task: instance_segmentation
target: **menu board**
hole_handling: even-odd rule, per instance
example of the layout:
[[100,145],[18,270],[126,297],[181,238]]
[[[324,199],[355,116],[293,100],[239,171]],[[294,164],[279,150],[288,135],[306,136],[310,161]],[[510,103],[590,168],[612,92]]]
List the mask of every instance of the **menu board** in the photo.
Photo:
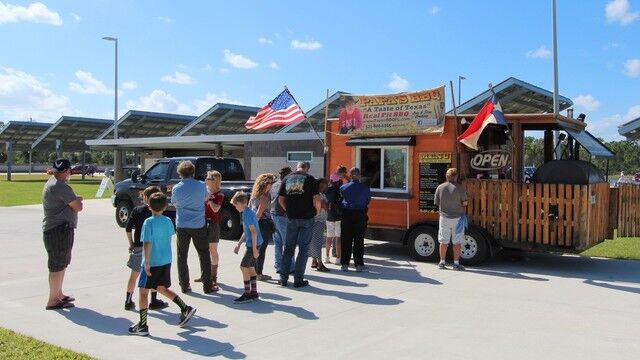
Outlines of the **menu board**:
[[428,153],[419,153],[419,212],[437,212],[438,208],[434,202],[434,197],[437,186],[446,181],[445,174],[451,163],[451,153]]

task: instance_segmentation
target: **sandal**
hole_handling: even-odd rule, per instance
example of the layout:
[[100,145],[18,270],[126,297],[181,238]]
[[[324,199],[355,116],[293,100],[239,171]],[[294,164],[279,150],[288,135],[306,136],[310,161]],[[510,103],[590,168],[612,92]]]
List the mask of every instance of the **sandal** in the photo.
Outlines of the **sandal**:
[[49,305],[44,308],[47,310],[56,310],[61,309],[74,307],[75,306],[73,303],[61,301],[53,305]]
[[66,295],[60,300],[63,302],[71,302],[75,301],[75,298],[71,296]]
[[321,266],[323,267],[319,267],[318,266],[317,271],[322,272],[330,272],[330,269],[325,266]]

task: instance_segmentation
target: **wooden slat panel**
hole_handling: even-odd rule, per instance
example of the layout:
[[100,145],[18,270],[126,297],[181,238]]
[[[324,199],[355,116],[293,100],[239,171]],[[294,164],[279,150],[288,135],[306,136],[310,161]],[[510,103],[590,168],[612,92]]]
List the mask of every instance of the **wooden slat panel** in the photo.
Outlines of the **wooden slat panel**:
[[535,213],[535,184],[528,184],[529,191],[529,195],[528,204],[529,202],[528,211],[527,240],[525,241],[531,243],[535,242],[535,218],[536,220]]
[[550,229],[549,216],[549,198],[550,188],[549,190],[550,184],[543,184],[543,193],[541,213],[542,226],[543,232],[542,236],[543,244],[548,245],[549,243],[549,235]]
[[566,203],[565,198],[565,185],[558,185],[558,246],[565,246],[565,218],[566,214],[565,207]]
[[542,244],[542,236],[543,228],[541,219],[542,201],[542,184],[535,184],[536,191],[535,194],[535,243]]
[[574,212],[574,203],[577,201],[574,196],[574,186],[570,185],[565,185],[565,204],[566,216],[565,227],[566,231],[565,242],[564,246],[573,246],[573,241],[574,219],[573,220]]
[[[557,241],[557,230],[558,226],[557,215],[557,211],[556,211],[553,218],[549,218],[550,224],[550,232],[549,237],[550,235],[549,243],[553,246],[557,246],[558,242]],[[549,205],[555,207],[557,204],[557,195],[556,193],[558,185],[554,184],[550,184],[550,201]]]
[[519,224],[520,231],[520,235],[518,241],[525,242],[527,237],[528,215],[527,217],[528,211],[528,184],[522,184],[521,187],[521,199],[520,203],[521,213]]
[[588,186],[584,185],[580,185],[579,190],[581,195],[581,199],[579,221],[580,235],[576,238],[577,242],[574,244],[575,248],[580,249],[585,247],[589,237],[590,236],[589,231],[588,222],[589,216],[588,212],[590,200]]

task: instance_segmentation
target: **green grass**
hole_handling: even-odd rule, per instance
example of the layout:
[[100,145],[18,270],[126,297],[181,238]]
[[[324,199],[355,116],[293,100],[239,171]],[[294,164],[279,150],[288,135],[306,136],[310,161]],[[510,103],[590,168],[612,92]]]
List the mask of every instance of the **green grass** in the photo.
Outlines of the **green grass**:
[[94,359],[87,355],[78,353],[55,346],[46,343],[27,336],[21,335],[8,329],[0,328],[0,359],[35,359],[39,360],[68,359]]
[[[42,190],[45,183],[49,177],[44,174],[12,174],[12,181],[7,181],[5,173],[0,178],[0,206],[11,206],[37,204],[41,203]],[[72,175],[71,179],[69,183],[77,195],[81,196],[85,199],[94,199],[98,188],[102,178],[97,176],[95,177],[86,176],[84,181],[81,180],[81,175]],[[105,190],[103,197],[110,196],[109,191]]]
[[581,255],[593,257],[601,257],[617,259],[621,259],[640,260],[640,238],[636,237],[632,237],[630,238],[617,238],[613,240],[607,240],[582,252]]

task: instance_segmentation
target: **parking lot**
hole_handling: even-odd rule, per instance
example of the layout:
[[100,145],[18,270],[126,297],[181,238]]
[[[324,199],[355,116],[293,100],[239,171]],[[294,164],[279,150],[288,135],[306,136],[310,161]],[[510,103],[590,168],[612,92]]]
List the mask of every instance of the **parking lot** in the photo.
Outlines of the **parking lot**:
[[[138,313],[123,310],[126,278],[127,241],[123,229],[117,227],[109,200],[88,200],[80,216],[72,262],[67,271],[65,291],[76,297],[76,307],[68,310],[44,311],[48,291],[46,261],[41,232],[42,209],[40,205],[0,208],[0,241],[4,248],[0,255],[0,325],[57,345],[104,359],[140,358],[187,359],[202,357],[272,359],[429,359],[433,358],[448,359],[639,359],[640,353],[637,331],[640,327],[640,262],[596,259],[544,254],[503,257],[463,272],[439,271],[434,264],[413,262],[402,245],[368,241],[364,261],[371,267],[367,273],[342,272],[333,264],[330,273],[307,272],[311,287],[282,289],[273,282],[258,284],[263,299],[254,303],[234,304],[233,299],[241,293],[240,256],[232,254],[234,242],[222,240],[220,246],[220,293],[206,296],[193,282],[194,292],[181,297],[199,310],[186,328],[176,327],[178,312],[175,305],[149,314],[150,338],[132,337],[127,334],[127,327],[138,319]],[[269,247],[264,272],[273,276],[273,247]],[[192,247],[190,258],[191,276],[198,277],[197,257]],[[172,281],[177,290],[177,271],[174,264]]]

